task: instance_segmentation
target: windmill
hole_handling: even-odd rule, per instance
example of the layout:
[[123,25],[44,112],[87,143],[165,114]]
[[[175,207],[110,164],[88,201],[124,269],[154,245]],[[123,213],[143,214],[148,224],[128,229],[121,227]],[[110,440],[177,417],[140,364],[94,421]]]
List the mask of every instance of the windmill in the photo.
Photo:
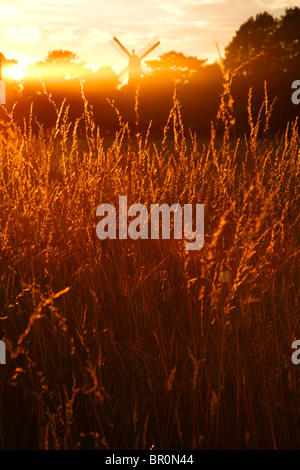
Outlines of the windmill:
[[154,39],[150,42],[140,51],[138,56],[133,49],[131,54],[124,45],[115,37],[111,40],[111,43],[116,49],[122,55],[128,60],[128,64],[124,70],[118,75],[118,78],[121,78],[124,74],[128,72],[128,76],[129,78],[128,83],[133,83],[139,80],[143,73],[141,64],[142,60],[156,48],[161,42],[156,39]]

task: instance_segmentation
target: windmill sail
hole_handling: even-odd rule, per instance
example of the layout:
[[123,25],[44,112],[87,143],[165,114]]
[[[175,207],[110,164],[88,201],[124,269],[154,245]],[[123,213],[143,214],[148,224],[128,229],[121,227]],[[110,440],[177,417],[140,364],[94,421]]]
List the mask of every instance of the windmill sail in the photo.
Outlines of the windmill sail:
[[123,75],[128,72],[128,66],[127,66],[118,74],[118,78],[122,78]]
[[126,49],[120,41],[119,41],[115,36],[111,42],[111,43],[116,49],[119,52],[124,56],[126,56],[126,58],[130,58],[131,56],[130,52]]
[[145,46],[139,54],[139,58],[142,60],[143,59],[155,49],[160,43],[161,42],[156,39],[153,39],[152,41]]

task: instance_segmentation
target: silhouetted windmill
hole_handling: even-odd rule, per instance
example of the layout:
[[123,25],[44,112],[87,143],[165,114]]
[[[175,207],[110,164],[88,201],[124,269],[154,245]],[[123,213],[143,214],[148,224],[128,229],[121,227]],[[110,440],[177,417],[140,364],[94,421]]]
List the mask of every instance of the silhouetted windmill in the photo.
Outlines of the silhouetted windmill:
[[135,82],[140,79],[143,72],[142,71],[141,63],[144,58],[157,47],[161,43],[156,39],[154,39],[150,42],[142,49],[138,55],[136,55],[133,49],[131,54],[122,43],[115,37],[114,37],[111,42],[114,47],[125,57],[129,60],[128,64],[124,70],[118,75],[118,78],[121,78],[124,74],[128,72],[129,80],[128,82]]

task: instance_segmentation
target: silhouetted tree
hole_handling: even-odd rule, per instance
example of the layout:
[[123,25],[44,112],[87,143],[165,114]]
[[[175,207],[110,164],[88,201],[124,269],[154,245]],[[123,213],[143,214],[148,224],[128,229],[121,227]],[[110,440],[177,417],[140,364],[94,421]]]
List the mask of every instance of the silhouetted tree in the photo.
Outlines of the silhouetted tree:
[[51,94],[54,101],[59,107],[65,98],[67,106],[69,104],[69,116],[74,121],[83,111],[83,103],[80,84],[82,83],[85,94],[90,104],[93,105],[96,121],[103,126],[109,127],[112,121],[112,112],[111,108],[107,102],[107,98],[113,99],[117,89],[118,81],[117,76],[111,67],[102,67],[93,72],[74,52],[63,50],[55,50],[49,52],[44,61],[40,62],[34,67],[36,72],[26,78],[22,94],[23,98],[23,112],[28,113],[31,102],[33,101],[36,115],[49,127],[53,124],[55,117],[53,113],[53,108],[50,104],[44,92],[44,88]]
[[300,8],[296,7],[286,9],[284,14],[278,20],[268,13],[264,12],[248,19],[239,29],[230,43],[225,49],[225,58],[224,63],[227,69],[232,71],[238,67],[261,53],[263,55],[241,69],[241,74],[247,76],[263,74],[264,76],[284,72],[293,72],[300,69]]
[[69,63],[78,60],[78,58],[77,54],[67,50],[52,50],[51,52],[50,50],[45,60],[45,62],[65,62]]
[[1,62],[4,69],[9,66],[13,65],[17,65],[18,63],[18,61],[14,59],[7,59],[4,54],[3,55],[0,51]]
[[158,60],[145,61],[150,70],[150,74],[151,78],[159,80],[162,82],[169,81],[182,83],[188,80],[201,69],[206,60],[199,59],[193,56],[186,56],[180,52],[171,51],[161,55]]
[[[232,71],[255,57],[264,51],[268,56],[270,53],[270,48],[274,42],[275,34],[278,22],[273,16],[266,12],[258,14],[255,18],[251,16],[246,22],[242,24],[230,43],[225,49],[225,57],[224,64],[226,68]],[[256,64],[252,63],[243,71],[244,75],[246,69],[248,73],[254,72]]]
[[205,65],[206,60],[191,56],[186,56],[182,53],[171,51],[160,56],[159,60],[147,61],[147,64],[151,71],[148,76],[141,83],[141,115],[145,120],[145,128],[150,120],[153,122],[152,127],[161,130],[166,122],[172,104],[175,86],[177,97],[181,104],[181,109],[183,118],[187,131],[190,128],[202,134],[207,134],[210,130],[210,122],[215,118],[222,89],[222,77],[219,65],[215,64]]
[[292,8],[286,9],[285,14],[280,18],[276,32],[274,37],[277,48],[277,63],[281,70],[286,73],[299,74],[300,66],[300,8],[296,7]]
[[86,63],[80,60],[78,56],[74,53],[70,51],[64,50],[55,50],[49,52],[44,62],[40,62],[35,66],[41,78],[49,83],[60,82],[61,80],[68,79],[68,80],[77,79],[83,75],[84,75]]
[[232,88],[238,127],[244,131],[247,124],[247,114],[245,110],[247,106],[247,99],[249,88],[253,88],[253,107],[254,115],[257,114],[264,97],[264,85],[266,81],[270,97],[278,97],[273,116],[273,129],[284,129],[287,121],[295,118],[297,114],[297,109],[291,102],[291,84],[295,79],[299,79],[300,61],[300,9],[296,7],[286,9],[284,14],[278,19],[267,13],[262,13],[253,18],[249,18],[239,29],[225,50],[225,58],[224,63],[227,69],[231,72],[239,68],[233,81]]

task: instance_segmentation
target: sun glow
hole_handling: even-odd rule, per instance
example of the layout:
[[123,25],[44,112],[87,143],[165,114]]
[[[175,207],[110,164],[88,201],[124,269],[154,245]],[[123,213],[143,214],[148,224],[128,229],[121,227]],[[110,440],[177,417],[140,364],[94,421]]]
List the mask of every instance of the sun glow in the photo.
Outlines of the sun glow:
[[7,6],[1,5],[0,8],[0,13],[1,17],[10,16],[14,16],[16,15],[16,11],[12,8]]
[[6,77],[9,79],[10,79],[18,81],[22,80],[25,76],[25,64],[24,64],[20,62],[19,63],[12,65],[7,66],[3,72],[4,78]]

